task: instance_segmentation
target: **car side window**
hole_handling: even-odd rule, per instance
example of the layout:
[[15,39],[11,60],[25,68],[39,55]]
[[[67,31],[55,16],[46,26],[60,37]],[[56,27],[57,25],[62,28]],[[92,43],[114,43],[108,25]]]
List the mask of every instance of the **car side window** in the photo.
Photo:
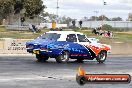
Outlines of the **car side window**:
[[89,42],[89,40],[87,39],[85,35],[77,34],[79,42]]
[[75,34],[70,34],[68,35],[67,36],[66,41],[69,42],[77,42],[77,39]]

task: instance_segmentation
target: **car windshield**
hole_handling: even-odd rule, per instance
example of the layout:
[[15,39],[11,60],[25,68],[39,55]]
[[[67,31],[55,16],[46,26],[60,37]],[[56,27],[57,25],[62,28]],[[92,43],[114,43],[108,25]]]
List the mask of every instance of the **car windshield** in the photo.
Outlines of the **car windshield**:
[[79,42],[91,42],[85,37],[87,36],[83,35],[77,34]]
[[60,38],[60,34],[54,33],[46,33],[42,35],[38,38],[45,39],[51,39],[56,40]]

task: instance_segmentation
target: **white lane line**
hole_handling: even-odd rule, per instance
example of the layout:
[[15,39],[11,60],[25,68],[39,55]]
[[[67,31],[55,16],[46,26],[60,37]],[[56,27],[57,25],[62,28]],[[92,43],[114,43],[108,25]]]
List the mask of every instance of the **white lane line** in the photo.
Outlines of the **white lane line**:
[[[30,77],[32,78],[28,77],[24,78],[26,77],[19,77],[17,78],[0,78],[0,82],[4,82],[13,81],[20,81],[31,80],[29,81],[34,80],[46,80],[46,78],[42,77]],[[48,78],[47,77],[47,79],[48,79]]]
[[25,56],[29,57],[27,56],[31,57],[36,55],[32,54],[0,54],[0,56],[19,56],[17,57],[21,56],[19,57]]
[[12,81],[10,82],[17,81],[29,81],[42,80],[56,80],[63,79],[61,80],[66,79],[75,79],[76,76],[70,76],[66,75],[68,76],[64,76],[58,77],[60,76],[53,77],[51,76],[47,77],[49,76],[44,77],[40,76],[28,77],[15,77],[17,78],[11,77],[5,77],[7,78],[0,77],[0,82],[7,82]]

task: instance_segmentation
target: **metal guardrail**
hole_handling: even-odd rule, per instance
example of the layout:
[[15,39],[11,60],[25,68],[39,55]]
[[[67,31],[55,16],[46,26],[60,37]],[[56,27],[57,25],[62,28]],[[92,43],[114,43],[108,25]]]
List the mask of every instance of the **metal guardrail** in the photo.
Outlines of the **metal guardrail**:
[[[113,26],[111,27],[120,28],[127,28],[132,29],[132,21],[84,21],[82,25],[82,27],[94,28],[99,27],[103,24],[107,24]],[[29,30],[29,26],[28,25],[24,26],[16,25],[5,25],[6,29],[13,30]],[[52,28],[51,27],[51,23],[40,23],[39,27],[43,28],[44,27]],[[68,25],[65,24],[57,24],[64,27]],[[78,27],[79,27],[79,23],[77,20],[76,25]],[[72,26],[72,23],[70,23],[70,26]]]
[[8,30],[29,30],[29,26],[24,26],[12,25],[5,25],[5,28]]

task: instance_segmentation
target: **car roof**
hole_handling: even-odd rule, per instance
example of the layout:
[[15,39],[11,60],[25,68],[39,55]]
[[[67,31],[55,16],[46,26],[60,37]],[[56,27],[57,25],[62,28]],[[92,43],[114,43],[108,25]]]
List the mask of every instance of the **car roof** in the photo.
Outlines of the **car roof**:
[[81,34],[82,36],[83,33],[72,31],[50,31],[45,33],[54,33],[67,35],[70,34]]
[[78,34],[83,35],[83,33],[72,31],[50,31],[45,33],[52,33],[61,34],[61,37],[56,41],[66,41],[67,35],[72,34]]

